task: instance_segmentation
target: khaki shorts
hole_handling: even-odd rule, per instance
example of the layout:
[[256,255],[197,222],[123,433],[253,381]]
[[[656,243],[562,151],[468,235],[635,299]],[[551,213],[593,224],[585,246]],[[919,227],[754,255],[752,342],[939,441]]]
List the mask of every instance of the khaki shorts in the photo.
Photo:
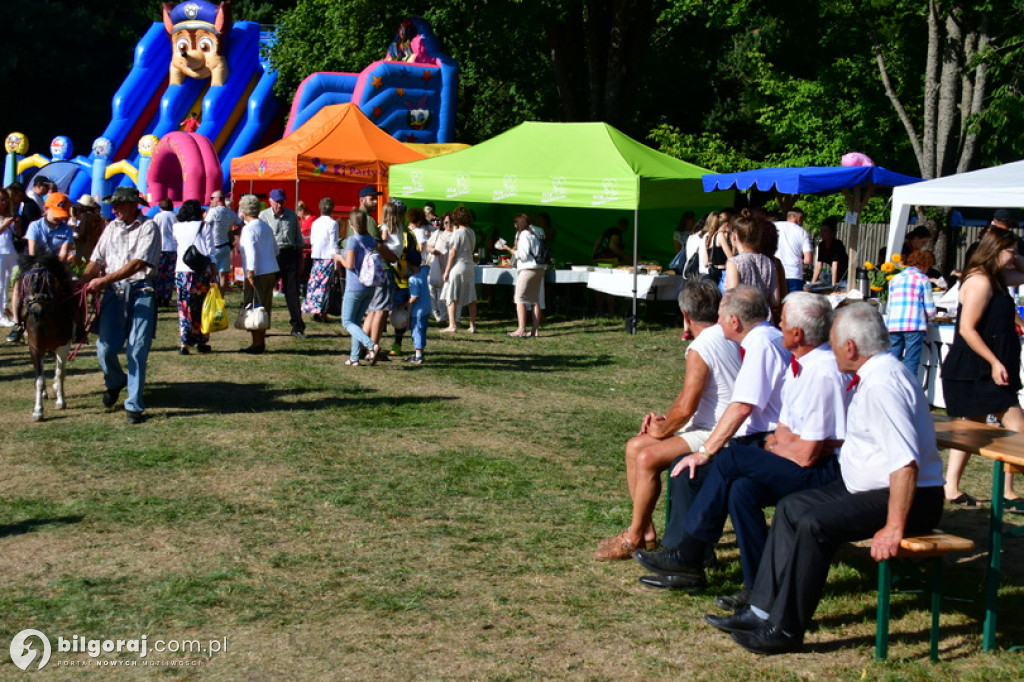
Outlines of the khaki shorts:
[[688,425],[676,432],[675,436],[682,438],[688,443],[691,452],[696,452],[706,441],[712,433],[713,428],[703,428],[691,425]]

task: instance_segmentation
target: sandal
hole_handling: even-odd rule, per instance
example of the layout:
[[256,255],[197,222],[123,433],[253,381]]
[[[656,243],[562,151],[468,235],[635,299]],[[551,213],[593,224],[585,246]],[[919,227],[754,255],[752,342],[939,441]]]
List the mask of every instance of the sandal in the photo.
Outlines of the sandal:
[[371,350],[366,357],[368,361],[370,366],[374,366],[377,361],[377,355],[380,351],[379,345],[375,344]]
[[945,501],[947,505],[961,506],[967,508],[979,508],[983,506],[976,498],[966,493],[962,493],[954,499],[946,499]]
[[356,366],[356,367],[360,366],[360,364],[358,360],[354,360],[350,359],[345,360],[344,365],[347,366]]
[[508,337],[517,338],[527,338],[531,335],[524,331],[515,331],[509,332],[507,334]]
[[1011,498],[1007,499],[1004,499],[1003,506],[1005,511],[1008,511],[1013,513],[1024,514],[1024,498]]

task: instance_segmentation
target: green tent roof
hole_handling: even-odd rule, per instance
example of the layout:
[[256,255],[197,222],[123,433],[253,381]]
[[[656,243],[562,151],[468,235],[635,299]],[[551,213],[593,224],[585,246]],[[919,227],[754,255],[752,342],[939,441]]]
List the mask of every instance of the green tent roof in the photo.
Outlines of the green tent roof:
[[436,200],[542,206],[623,209],[665,208],[707,203],[700,180],[707,170],[660,153],[636,141],[606,123],[557,123],[527,122],[474,147],[443,156],[390,166],[389,195],[414,200]]

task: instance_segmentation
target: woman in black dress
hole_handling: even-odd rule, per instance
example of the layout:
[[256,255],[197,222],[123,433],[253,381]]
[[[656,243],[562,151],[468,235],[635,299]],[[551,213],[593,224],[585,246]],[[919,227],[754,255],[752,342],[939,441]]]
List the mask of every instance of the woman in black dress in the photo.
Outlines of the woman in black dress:
[[[1021,344],[1015,329],[1015,304],[1006,287],[1024,284],[1024,260],[1017,252],[1017,236],[1004,229],[992,227],[983,238],[968,264],[959,294],[959,303],[954,341],[941,367],[943,390],[948,415],[984,423],[988,414],[995,414],[1005,428],[1019,432],[1024,431],[1024,413],[1019,406]],[[946,477],[945,492],[947,502],[968,506],[979,506],[974,498],[960,490],[959,483],[970,454],[951,449]],[[1012,488],[1012,478],[1007,476],[1004,496],[1007,508],[1024,511],[1024,501],[1018,499]]]

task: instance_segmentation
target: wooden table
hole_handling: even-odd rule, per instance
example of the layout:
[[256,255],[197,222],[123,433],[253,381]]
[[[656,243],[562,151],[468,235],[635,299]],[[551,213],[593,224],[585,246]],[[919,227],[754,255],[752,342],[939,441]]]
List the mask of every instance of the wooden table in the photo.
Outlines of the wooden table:
[[990,651],[995,647],[1002,546],[1004,502],[1003,494],[1006,468],[1016,471],[1024,467],[1024,434],[980,423],[935,416],[935,429],[938,446],[967,451],[993,460],[992,505],[991,503],[989,558],[986,574],[985,601],[985,617],[983,631],[983,651]]

